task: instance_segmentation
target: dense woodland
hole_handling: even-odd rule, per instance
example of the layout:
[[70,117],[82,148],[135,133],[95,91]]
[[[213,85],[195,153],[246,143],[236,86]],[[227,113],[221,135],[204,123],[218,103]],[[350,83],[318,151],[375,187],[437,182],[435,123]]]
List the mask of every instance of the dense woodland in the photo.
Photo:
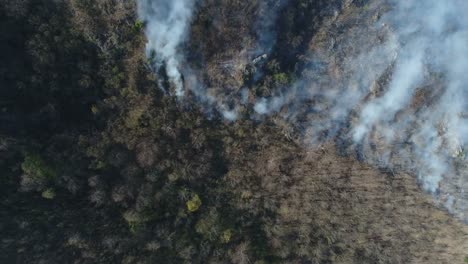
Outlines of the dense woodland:
[[[304,148],[299,140],[300,134],[274,117],[264,119],[244,118],[234,122],[225,121],[216,111],[209,111],[195,100],[174,98],[166,92],[167,78],[163,72],[154,72],[145,53],[144,23],[138,20],[134,1],[114,0],[0,0],[0,254],[0,263],[403,263],[463,263],[467,249],[467,229],[444,211],[435,207],[429,196],[421,193],[413,177],[370,168],[328,142],[317,148]],[[303,58],[325,18],[334,14],[330,7],[344,8],[345,1],[353,11],[364,7],[366,1],[293,0],[279,13],[279,34],[268,60],[257,69],[246,61],[245,50],[255,43],[256,32],[251,28],[259,11],[259,1],[207,0],[199,1],[186,48],[188,61],[211,90],[221,86],[235,94],[241,86],[249,87],[249,101],[287,85],[300,75],[307,61]],[[263,71],[263,77],[254,79],[254,71]],[[249,116],[252,110],[246,107],[243,114]],[[219,61],[232,63],[227,68]]]

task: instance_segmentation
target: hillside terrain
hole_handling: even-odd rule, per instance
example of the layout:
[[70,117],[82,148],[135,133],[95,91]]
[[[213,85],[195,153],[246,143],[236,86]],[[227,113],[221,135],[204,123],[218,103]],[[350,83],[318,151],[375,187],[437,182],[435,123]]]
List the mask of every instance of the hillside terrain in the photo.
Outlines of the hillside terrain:
[[[449,161],[456,173],[444,172],[436,190],[432,191],[432,180],[419,175],[421,167],[433,168],[417,155],[421,148],[409,138],[397,142],[384,140],[389,127],[375,125],[364,143],[358,144],[348,135],[356,135],[363,102],[381,97],[391,80],[400,53],[387,44],[398,29],[379,20],[392,8],[392,0],[228,0],[172,1],[192,10],[176,13],[165,0],[0,0],[0,206],[0,263],[370,263],[468,263],[468,192],[463,149]],[[408,106],[397,111],[385,110],[398,123],[406,115],[420,117],[440,96],[445,77],[427,70],[428,81],[421,82]],[[165,49],[177,36],[178,29],[172,28],[165,33],[151,28],[151,8],[160,9],[186,24],[175,49],[155,50],[147,49],[166,37]],[[402,124],[394,130],[408,130]],[[442,145],[452,145],[445,137]]]

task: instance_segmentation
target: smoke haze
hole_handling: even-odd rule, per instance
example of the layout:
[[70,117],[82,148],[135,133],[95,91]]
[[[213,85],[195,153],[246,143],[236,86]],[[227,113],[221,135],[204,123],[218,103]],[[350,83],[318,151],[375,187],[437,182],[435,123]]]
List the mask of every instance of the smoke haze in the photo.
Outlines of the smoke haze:
[[180,71],[181,65],[184,61],[184,57],[180,50],[180,46],[186,39],[194,7],[194,0],[138,0],[138,14],[141,20],[146,22],[146,34],[148,39],[147,48],[147,52],[150,57],[152,52],[156,52],[156,61],[158,68],[164,65],[168,76],[175,86],[177,96],[183,96],[184,93],[183,86],[182,76]]
[[257,22],[255,28],[256,28],[257,42],[256,49],[257,53],[265,53],[267,54],[271,52],[271,50],[275,43],[277,38],[275,28],[279,13],[282,8],[287,4],[288,0],[266,0],[259,3],[258,17]]
[[[464,73],[468,68],[468,21],[463,11],[468,7],[466,2],[457,0],[443,1],[429,0],[431,1],[391,1],[392,10],[385,15],[380,22],[389,24],[398,42],[398,53],[389,83],[377,97],[365,102],[359,115],[358,121],[352,130],[352,137],[355,142],[379,143],[372,140],[372,133],[379,133],[387,146],[384,156],[392,153],[401,157],[408,157],[411,162],[410,167],[417,175],[424,189],[434,194],[451,209],[456,209],[462,218],[466,218],[467,202],[465,192],[467,171],[463,171],[461,164],[466,163],[464,149],[467,142],[468,123],[465,116],[468,79]],[[456,189],[452,184],[456,179],[464,181]],[[395,165],[392,161],[382,157],[390,166]],[[405,144],[410,145],[412,150],[400,147]],[[387,42],[383,45],[394,46]]]
[[[287,113],[281,113],[291,124],[304,129],[305,140],[317,144],[325,140],[341,137],[350,140],[361,158],[372,164],[412,172],[417,176],[423,188],[434,195],[438,201],[461,218],[466,220],[468,201],[466,193],[468,171],[466,167],[465,147],[467,142],[468,124],[466,119],[468,79],[465,73],[468,68],[468,22],[463,13],[468,3],[461,1],[432,1],[376,1],[368,7],[370,11],[388,3],[391,8],[372,27],[352,30],[344,38],[349,40],[336,43],[332,51],[319,47],[312,50],[306,77],[291,87],[288,91],[269,98],[262,98],[256,102],[254,109],[259,115],[274,114],[283,107],[287,107]],[[351,53],[339,55],[335,54],[350,47],[354,47]]]
[[[416,175],[422,187],[453,213],[462,219],[468,220],[468,167],[466,163],[465,150],[468,138],[467,106],[468,84],[468,17],[464,14],[468,8],[468,2],[460,0],[434,0],[416,1],[394,0],[377,0],[370,2],[356,20],[356,26],[338,36],[330,33],[346,21],[329,19],[328,30],[322,32],[332,43],[321,41],[319,32],[309,51],[307,64],[301,78],[285,90],[273,92],[273,96],[257,99],[251,108],[257,116],[281,116],[300,131],[308,143],[317,144],[327,140],[344,139],[361,158],[370,164],[410,172]],[[186,0],[169,1],[159,0],[155,1],[139,0],[140,17],[147,22],[148,50],[154,49],[166,66],[168,75],[177,87],[177,95],[183,95],[183,89],[179,68],[183,59],[177,48],[185,39],[193,8],[193,2]],[[239,118],[236,106],[227,107],[223,102],[227,99],[208,95],[196,76],[192,76],[194,94],[205,104],[215,107],[229,122]],[[260,19],[255,27],[261,32],[258,43],[260,49],[269,52],[278,33],[273,30],[276,17],[270,14],[269,19]],[[282,8],[280,3],[274,13]],[[241,97],[246,97],[244,88]]]

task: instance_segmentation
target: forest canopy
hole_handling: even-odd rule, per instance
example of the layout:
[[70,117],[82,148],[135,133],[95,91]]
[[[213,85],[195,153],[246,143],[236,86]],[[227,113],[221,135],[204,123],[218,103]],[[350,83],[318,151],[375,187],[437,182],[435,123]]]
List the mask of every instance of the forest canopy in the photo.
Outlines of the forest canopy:
[[[0,263],[370,263],[462,263],[468,255],[468,227],[452,216],[426,193],[412,174],[367,164],[351,148],[352,143],[336,134],[320,132],[321,144],[310,146],[302,140],[310,133],[299,122],[292,126],[281,115],[294,107],[276,107],[269,98],[282,94],[300,80],[316,80],[317,74],[312,69],[345,75],[338,68],[326,69],[310,57],[311,52],[328,44],[337,64],[341,57],[325,39],[327,30],[337,35],[334,43],[345,42],[346,32],[354,32],[353,25],[378,14],[371,1],[306,0],[274,1],[203,0],[194,2],[195,13],[188,22],[186,39],[178,46],[186,60],[179,63],[190,67],[191,71],[181,71],[181,81],[188,91],[184,99],[178,98],[169,72],[157,62],[158,50],[151,55],[147,48],[149,23],[139,16],[136,1],[114,0],[0,0],[0,234]],[[321,115],[311,110],[297,113],[294,118],[306,121],[312,116],[322,123]],[[278,115],[259,116],[260,109],[275,111]],[[304,101],[321,107],[319,98]],[[234,105],[240,118],[229,116]],[[269,102],[263,108],[254,102]],[[268,36],[259,35],[259,31],[270,32]],[[208,95],[202,99],[201,86]],[[270,16],[273,21],[258,20]]]

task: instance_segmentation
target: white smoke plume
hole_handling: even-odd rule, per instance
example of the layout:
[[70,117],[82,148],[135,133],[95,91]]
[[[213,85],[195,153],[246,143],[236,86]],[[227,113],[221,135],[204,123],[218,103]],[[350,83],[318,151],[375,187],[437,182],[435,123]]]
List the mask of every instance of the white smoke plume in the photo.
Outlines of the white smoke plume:
[[[360,159],[377,166],[414,173],[423,188],[434,195],[437,201],[461,219],[468,221],[468,162],[465,154],[468,142],[468,83],[468,17],[464,14],[468,8],[468,2],[461,0],[429,0],[419,1],[397,0],[373,0],[359,11],[353,26],[346,27],[347,19],[331,18],[325,23],[328,42],[313,39],[305,70],[301,80],[267,98],[261,98],[252,106],[257,118],[268,115],[280,115],[301,131],[306,139],[313,144],[328,140],[336,140],[348,142],[347,150],[354,150]],[[193,8],[193,2],[186,0],[167,1],[161,0],[139,0],[139,16],[147,22],[148,48],[157,50],[166,66],[169,76],[178,87],[178,96],[183,93],[180,69],[183,58],[176,48],[184,41]],[[217,110],[230,122],[239,118],[238,105],[226,106],[223,102],[229,100],[208,94],[204,86],[190,69],[184,68],[185,82],[192,83],[189,88],[201,103]],[[265,32],[265,36],[259,39],[259,46],[266,51],[270,50],[275,38],[273,31],[275,16],[253,27]],[[242,105],[246,107],[248,90],[241,89]]]
[[275,43],[277,38],[275,28],[279,13],[283,7],[287,4],[289,0],[265,0],[259,2],[259,6],[257,14],[258,18],[255,26],[257,38],[256,53],[262,53],[269,54]]
[[[459,214],[466,219],[468,201],[465,194],[468,181],[466,181],[468,171],[463,171],[458,163],[466,163],[464,152],[468,137],[468,121],[465,114],[468,106],[465,99],[468,94],[468,78],[466,74],[468,67],[468,20],[465,14],[468,5],[466,1],[454,0],[440,1],[436,0],[414,1],[391,1],[393,9],[382,18],[382,22],[391,26],[398,42],[398,54],[390,81],[382,94],[366,102],[360,112],[357,124],[352,131],[352,137],[357,142],[372,142],[372,133],[381,134],[387,147],[387,152],[402,156],[408,156],[405,149],[400,147],[403,143],[410,144],[412,149],[409,156],[411,160],[410,168],[417,173],[423,188],[449,202],[451,209],[456,207]],[[466,179],[457,186],[453,186],[454,180]],[[391,160],[387,160],[390,166],[394,165]]]
[[257,81],[263,77],[263,72],[261,71],[261,67],[271,53],[276,43],[277,35],[276,28],[280,11],[288,4],[289,0],[263,0],[258,2],[258,6],[256,16],[257,16],[257,20],[254,26],[255,30],[256,40],[255,46],[251,56],[254,65],[257,66],[252,80]]
[[180,51],[180,46],[186,39],[192,16],[194,7],[194,0],[138,0],[138,14],[140,19],[146,23],[145,32],[148,40],[147,47],[148,56],[155,51],[156,57],[156,61],[158,68],[164,65],[168,76],[175,86],[175,92],[177,96],[184,96],[184,91],[182,77],[180,68],[182,63],[184,63],[184,57]]
[[[168,77],[175,86],[175,95],[181,97],[185,95],[185,90],[190,89],[197,100],[207,108],[207,112],[211,112],[211,108],[217,109],[226,120],[233,121],[237,119],[237,114],[236,109],[230,109],[224,104],[206,92],[206,88],[198,79],[196,74],[188,65],[185,60],[181,46],[187,39],[192,17],[195,10],[195,0],[138,0],[138,14],[140,19],[146,23],[145,31],[148,42],[146,47],[148,58],[156,53],[156,64],[157,68],[164,66]],[[188,88],[184,88],[184,83],[190,84]]]
[[[193,95],[206,109],[208,113],[211,113],[211,108],[218,110],[225,119],[229,121],[235,121],[238,117],[238,110],[239,106],[229,107],[223,101],[210,94],[207,90],[204,84],[199,81],[196,72],[188,66],[181,50],[181,45],[187,40],[187,36],[195,6],[195,0],[176,0],[172,1],[162,0],[138,0],[138,14],[140,19],[146,23],[145,32],[148,40],[147,47],[147,54],[149,58],[156,53],[156,58],[157,68],[165,66],[166,72],[176,89],[175,94],[180,97],[184,95],[186,90],[189,89]],[[258,15],[258,19],[255,26],[257,34],[257,44],[253,55],[256,56],[261,53],[266,54],[270,53],[276,38],[274,27],[279,10],[285,5],[288,0],[267,0],[259,2]],[[245,91],[239,95],[246,101]],[[184,88],[184,83],[189,85]]]
[[[254,109],[259,114],[272,114],[284,107],[288,108],[287,114],[281,114],[297,127],[306,127],[305,135],[313,142],[340,136],[351,140],[363,159],[372,164],[408,171],[416,174],[423,188],[434,195],[438,201],[462,219],[468,220],[468,164],[465,154],[468,141],[468,45],[468,16],[464,15],[468,7],[468,2],[460,0],[428,0],[422,1],[386,0],[370,2],[369,10],[388,5],[390,9],[369,29],[350,29],[347,36],[340,37],[350,39],[336,44],[332,51],[318,48],[312,52],[308,76],[298,84],[292,86],[289,92],[272,97],[259,99]],[[333,69],[339,69],[337,75]]]
[[205,110],[208,115],[212,115],[214,110],[218,111],[224,119],[230,122],[237,120],[238,116],[238,105],[234,108],[229,107],[221,100],[210,94],[207,90],[205,84],[201,83],[196,72],[188,66],[184,68],[185,82],[195,99]]

